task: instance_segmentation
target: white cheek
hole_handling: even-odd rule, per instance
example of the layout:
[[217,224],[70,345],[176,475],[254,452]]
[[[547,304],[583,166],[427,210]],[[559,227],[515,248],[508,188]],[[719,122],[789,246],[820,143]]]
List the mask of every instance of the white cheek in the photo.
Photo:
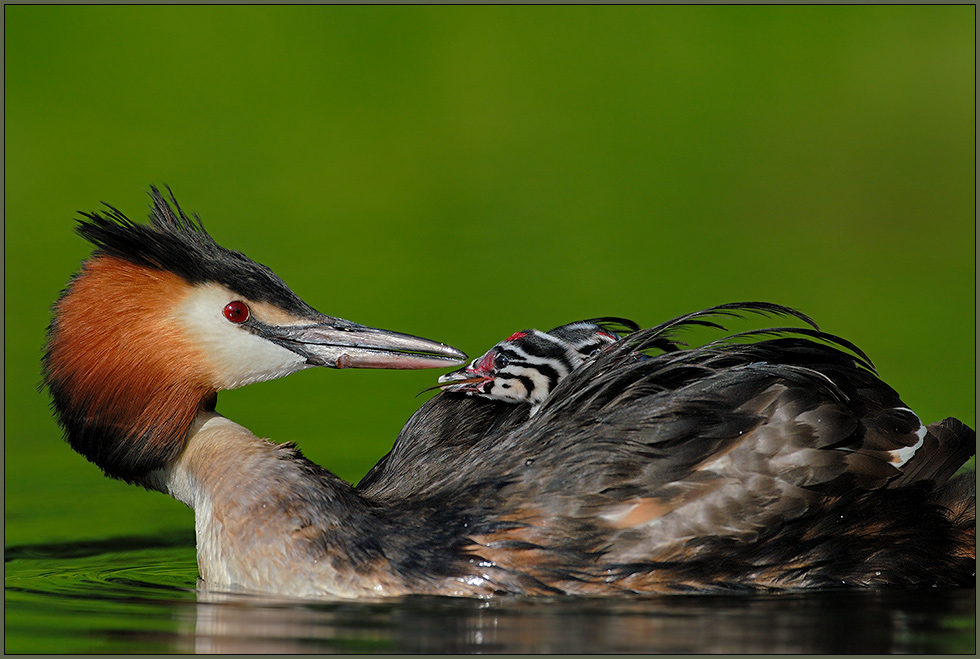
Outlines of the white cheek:
[[524,402],[528,400],[528,395],[526,389],[520,381],[512,379],[502,379],[496,384],[491,391],[491,397],[506,401]]
[[224,305],[236,298],[231,293],[222,287],[210,284],[197,287],[178,309],[177,318],[190,340],[201,349],[214,369],[216,381],[215,386],[219,389],[233,389],[252,383],[278,378],[308,367],[304,358],[284,348],[251,333],[242,327],[228,321],[223,314]]
[[[531,391],[526,393],[524,400],[534,403],[540,403],[546,398],[549,391],[550,383],[549,379],[540,370],[533,368],[519,368],[514,371],[520,375],[527,377],[531,380],[533,387]],[[560,373],[560,378],[564,375]]]

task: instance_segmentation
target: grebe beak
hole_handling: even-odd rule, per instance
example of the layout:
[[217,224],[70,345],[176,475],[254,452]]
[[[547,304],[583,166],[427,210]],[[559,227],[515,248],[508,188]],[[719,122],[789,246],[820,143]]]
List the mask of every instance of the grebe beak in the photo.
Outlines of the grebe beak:
[[438,368],[457,365],[467,360],[466,354],[446,344],[407,334],[369,327],[338,318],[323,316],[321,322],[311,325],[287,326],[256,323],[249,329],[265,338],[305,358],[308,365],[335,368],[364,368],[411,369]]

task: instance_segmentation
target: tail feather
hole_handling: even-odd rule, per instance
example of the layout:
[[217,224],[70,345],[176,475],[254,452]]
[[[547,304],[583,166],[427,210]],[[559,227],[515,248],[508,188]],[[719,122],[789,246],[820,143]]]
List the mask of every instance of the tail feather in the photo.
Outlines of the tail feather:
[[950,554],[954,556],[975,560],[976,552],[976,525],[975,502],[976,476],[975,471],[970,471],[955,476],[933,494],[932,501],[945,508],[952,528],[952,547]]
[[976,443],[976,434],[974,430],[957,419],[949,417],[940,422],[927,425],[922,447],[917,450],[915,456],[902,467],[902,475],[890,483],[890,487],[899,487],[922,481],[931,481],[938,486],[945,484],[954,473],[975,453]]
[[974,471],[969,471],[958,475],[951,479],[942,487],[933,493],[931,500],[936,503],[950,510],[950,518],[954,520],[969,519],[975,519],[975,501],[976,475]]

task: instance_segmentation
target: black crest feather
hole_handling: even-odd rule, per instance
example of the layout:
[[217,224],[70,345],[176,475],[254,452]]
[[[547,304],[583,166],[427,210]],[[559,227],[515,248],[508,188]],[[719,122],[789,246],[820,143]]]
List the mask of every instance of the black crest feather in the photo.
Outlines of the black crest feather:
[[299,315],[309,315],[316,312],[301,299],[269,268],[236,251],[222,247],[208,234],[198,216],[189,217],[180,207],[168,187],[169,201],[156,186],[150,186],[151,205],[148,224],[135,223],[113,206],[103,202],[108,212],[79,212],[85,219],[78,220],[77,233],[97,247],[97,252],[123,259],[146,267],[173,272],[192,284],[216,282],[250,299],[273,303]]

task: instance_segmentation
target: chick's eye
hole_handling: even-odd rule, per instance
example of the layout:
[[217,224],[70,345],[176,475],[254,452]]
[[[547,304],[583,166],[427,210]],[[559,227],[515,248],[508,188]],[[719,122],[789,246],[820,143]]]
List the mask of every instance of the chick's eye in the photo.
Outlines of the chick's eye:
[[494,366],[497,370],[501,370],[505,368],[509,364],[509,360],[504,354],[500,354],[496,356],[494,362]]
[[232,301],[225,306],[223,310],[223,314],[227,320],[233,323],[239,324],[248,320],[250,313],[248,306],[244,302],[238,301]]

